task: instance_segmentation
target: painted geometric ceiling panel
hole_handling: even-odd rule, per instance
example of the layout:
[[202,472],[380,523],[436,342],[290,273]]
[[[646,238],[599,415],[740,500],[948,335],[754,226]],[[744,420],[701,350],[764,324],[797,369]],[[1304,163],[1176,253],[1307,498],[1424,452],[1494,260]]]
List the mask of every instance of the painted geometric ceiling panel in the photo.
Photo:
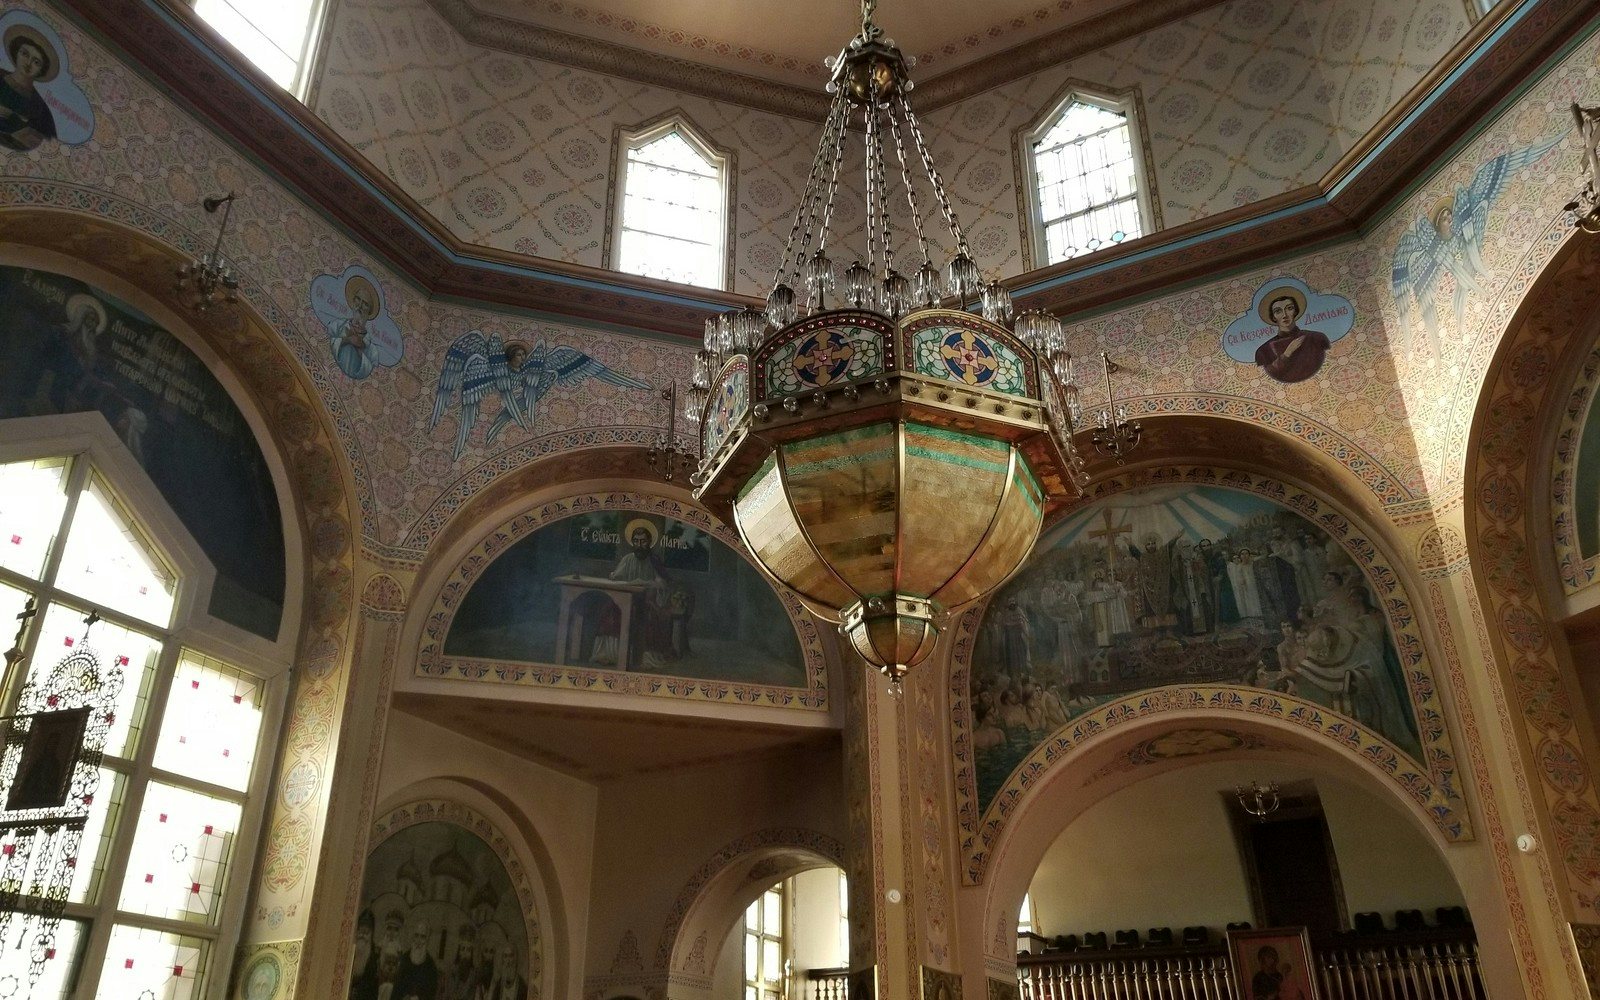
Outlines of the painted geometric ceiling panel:
[[[349,0],[339,6],[314,104],[316,112],[462,240],[497,249],[604,268],[613,132],[680,111],[709,137],[737,154],[733,290],[757,294],[769,284],[819,136],[819,125],[468,44],[423,0]],[[1373,5],[1370,0],[1335,0],[1310,7],[1287,0],[1234,0],[926,115],[933,150],[982,266],[1010,275],[1024,271],[1013,135],[1051,105],[1070,78],[1112,88],[1138,87],[1143,100],[1162,217],[1170,227],[1314,182],[1462,36],[1469,24],[1459,0],[1434,0],[1414,5]],[[847,184],[837,207],[836,232],[860,232],[865,208]],[[901,233],[901,254],[909,253],[909,234]]]

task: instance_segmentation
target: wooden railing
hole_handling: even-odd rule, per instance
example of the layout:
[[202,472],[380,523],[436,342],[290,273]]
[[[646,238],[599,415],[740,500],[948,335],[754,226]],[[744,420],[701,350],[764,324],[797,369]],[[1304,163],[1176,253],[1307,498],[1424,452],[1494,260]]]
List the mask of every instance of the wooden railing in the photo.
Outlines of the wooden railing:
[[848,971],[842,967],[835,969],[817,969],[809,970],[806,975],[806,987],[804,995],[805,1000],[848,1000]]
[[[1018,979],[1021,1000],[1240,1000],[1223,943],[1194,946],[1085,950],[1018,956]],[[1342,935],[1312,942],[1321,1000],[1487,1000],[1479,973],[1476,941],[1470,928],[1362,936]],[[804,1000],[849,1000],[846,969],[815,969],[806,973]]]
[[[1341,935],[1313,942],[1313,956],[1322,1000],[1487,1000],[1478,970],[1476,939],[1469,928],[1362,936]],[[1021,1000],[1240,1000],[1223,943],[1200,946],[1087,950],[1018,957],[1018,972]]]

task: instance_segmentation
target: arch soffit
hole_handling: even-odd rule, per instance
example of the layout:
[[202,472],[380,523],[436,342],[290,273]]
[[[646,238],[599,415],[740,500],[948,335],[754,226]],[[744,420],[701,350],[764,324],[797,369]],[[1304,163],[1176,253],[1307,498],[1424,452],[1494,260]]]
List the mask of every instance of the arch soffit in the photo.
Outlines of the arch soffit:
[[1564,612],[1554,548],[1550,543],[1549,471],[1560,416],[1571,381],[1552,377],[1556,372],[1571,371],[1583,354],[1600,292],[1600,240],[1576,235],[1566,240],[1529,286],[1491,357],[1472,413],[1462,469],[1468,489],[1465,511],[1466,542],[1475,571],[1470,596],[1483,607],[1476,621],[1479,640],[1507,670],[1515,722],[1524,737],[1538,781],[1538,809],[1546,817],[1554,849],[1541,853],[1580,921],[1600,922],[1600,800],[1591,766],[1592,751],[1557,621]]
[[[1315,734],[1291,722],[1272,717],[1241,715],[1225,709],[1205,708],[1179,718],[1154,716],[1134,720],[1122,728],[1103,731],[1083,744],[1074,755],[1078,768],[1055,768],[1031,789],[989,862],[984,881],[983,927],[995,931],[985,939],[986,954],[998,961],[1010,960],[1015,938],[1002,939],[1002,931],[1014,929],[1017,908],[1047,850],[1066,827],[1098,803],[1145,778],[1190,766],[1228,760],[1290,760],[1317,774],[1347,781],[1391,804],[1441,852],[1455,840],[1442,832],[1432,813],[1396,783],[1380,765],[1364,755],[1333,750]],[[1206,749],[1164,757],[1152,749],[1160,738],[1191,732],[1214,733],[1234,744],[1231,748]]]
[[696,941],[704,937],[711,947],[720,947],[734,919],[765,889],[799,872],[827,865],[845,867],[844,845],[834,838],[810,829],[786,827],[761,830],[730,842],[701,864],[685,883],[666,915],[654,960],[656,970],[708,975],[712,956],[697,955]]
[[[637,510],[687,522],[709,533],[755,568],[755,564],[735,530],[680,491],[658,482],[605,479],[558,484],[518,498],[515,481],[497,489],[497,498],[508,502],[492,505],[488,498],[480,508],[486,518],[470,525],[465,519],[450,546],[431,559],[414,592],[418,596],[404,630],[405,648],[418,650],[415,669],[419,675],[515,684],[538,689],[595,690],[632,695],[774,707],[823,712],[829,709],[826,644],[818,624],[788,589],[773,587],[791,622],[804,659],[805,686],[800,688],[730,681],[685,679],[636,672],[447,657],[443,648],[454,616],[479,576],[499,555],[545,526],[578,514],[616,509]],[[596,467],[632,469],[643,461],[636,451],[591,452]],[[538,470],[527,470],[516,478],[534,480]],[[494,526],[467,533],[484,522]]]
[[[1403,550],[1384,518],[1352,517],[1348,507],[1304,483],[1314,478],[1341,500],[1359,502],[1367,493],[1352,491],[1351,479],[1322,465],[1301,466],[1295,476],[1277,471],[1303,450],[1245,452],[1272,474],[1218,466],[1162,464],[1191,451],[1168,449],[1141,457],[1141,464],[1122,474],[1100,476],[1088,494],[1062,511],[1063,516],[1094,502],[1146,486],[1186,484],[1227,487],[1264,496],[1307,518],[1339,541],[1363,572],[1384,607],[1405,675],[1426,762],[1419,762],[1366,728],[1322,706],[1271,691],[1225,685],[1168,687],[1137,693],[1099,706],[1076,718],[1038,744],[980,814],[971,728],[970,681],[971,660],[984,605],[972,607],[956,621],[951,649],[951,718],[963,884],[980,884],[1010,824],[1043,779],[1077,762],[1082,747],[1100,734],[1147,717],[1217,711],[1277,719],[1313,735],[1336,754],[1382,771],[1387,781],[1419,809],[1445,840],[1471,840],[1473,835],[1441,691],[1428,650],[1437,638],[1423,627],[1410,593],[1415,582],[1405,563],[1392,554]],[[1239,440],[1259,439],[1268,432],[1254,430],[1240,437],[1224,432],[1218,441],[1232,441],[1236,462]],[[1370,501],[1360,505],[1375,513]]]

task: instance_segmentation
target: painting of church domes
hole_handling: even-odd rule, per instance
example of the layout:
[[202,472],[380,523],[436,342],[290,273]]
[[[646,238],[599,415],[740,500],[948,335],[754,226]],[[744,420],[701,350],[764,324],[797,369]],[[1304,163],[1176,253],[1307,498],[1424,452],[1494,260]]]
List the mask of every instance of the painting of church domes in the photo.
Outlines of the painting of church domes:
[[476,1000],[481,997],[526,998],[531,977],[526,924],[503,860],[477,835],[453,823],[436,821],[406,826],[376,846],[367,860],[352,965],[351,1000],[413,997],[417,1000]]
[[1415,757],[1419,754],[1416,724],[1389,625],[1362,570],[1334,537],[1302,516],[1264,497],[1221,487],[1172,486],[1136,490],[1078,512],[1050,531],[1024,570],[989,602],[979,631],[972,666],[973,725],[980,797],[986,804],[1014,768],[1046,736],[1094,706],[1142,689],[1181,684],[1239,684],[1292,694],[1349,716]]

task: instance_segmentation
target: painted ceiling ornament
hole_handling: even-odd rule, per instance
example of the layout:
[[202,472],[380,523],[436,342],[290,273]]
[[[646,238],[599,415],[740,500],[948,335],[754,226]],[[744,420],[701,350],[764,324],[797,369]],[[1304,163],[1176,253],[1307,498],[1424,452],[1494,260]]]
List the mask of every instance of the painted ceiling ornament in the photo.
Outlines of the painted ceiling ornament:
[[504,341],[500,334],[472,330],[456,340],[447,351],[435,389],[429,431],[436,429],[452,401],[460,405],[452,460],[458,460],[465,450],[471,433],[480,418],[480,404],[491,392],[499,397],[500,408],[485,434],[484,445],[491,445],[512,422],[524,430],[531,430],[540,400],[556,386],[575,386],[592,378],[620,387],[649,390],[651,384],[618,372],[575,347],[563,345],[548,346],[539,338],[531,347],[523,340]]
[[52,140],[71,146],[85,144],[93,135],[95,120],[89,102],[70,70],[66,48],[52,27],[28,10],[12,9],[0,16],[0,148],[23,153]]
[[388,312],[381,285],[371,271],[361,265],[350,265],[339,275],[323,274],[311,281],[310,306],[324,327],[335,363],[350,379],[363,380],[378,367],[394,367],[403,355],[403,339],[400,329]]
[[[1037,310],[1014,317],[1010,291],[980,273],[909,100],[911,63],[873,21],[875,2],[865,0],[860,31],[829,64],[833,102],[764,310],[750,308],[709,317],[686,407],[700,421],[700,466],[692,478],[696,496],[733,520],[759,565],[815,614],[834,622],[863,659],[887,675],[895,692],[904,673],[932,652],[949,611],[982,599],[1014,573],[1033,549],[1048,505],[1085,486],[1088,475],[1073,436],[1080,410],[1064,328],[1055,316]],[[850,142],[863,140],[865,237],[840,276],[831,223]],[[955,253],[943,269],[937,266],[919,202],[919,187],[931,195]],[[1112,397],[1105,412],[1105,440],[1119,458],[1137,443],[1137,429]],[[896,222],[910,234],[915,260],[896,264]],[[1126,369],[1105,358],[1107,374]]]
[[92,611],[85,619],[85,634],[53,669],[25,683],[0,755],[0,941],[17,925],[18,936],[13,947],[29,951],[29,988],[38,983],[47,962],[57,957],[56,934],[80,859],[83,836],[99,781],[99,770],[124,678],[119,664],[105,665],[87,638],[99,615]]
[[1337,294],[1314,292],[1303,280],[1283,275],[1261,284],[1253,295],[1250,308],[1231,322],[1222,335],[1222,345],[1228,356],[1239,363],[1256,364],[1266,376],[1282,383],[1297,383],[1308,379],[1320,372],[1331,344],[1346,336],[1354,326],[1354,307],[1348,299]]

